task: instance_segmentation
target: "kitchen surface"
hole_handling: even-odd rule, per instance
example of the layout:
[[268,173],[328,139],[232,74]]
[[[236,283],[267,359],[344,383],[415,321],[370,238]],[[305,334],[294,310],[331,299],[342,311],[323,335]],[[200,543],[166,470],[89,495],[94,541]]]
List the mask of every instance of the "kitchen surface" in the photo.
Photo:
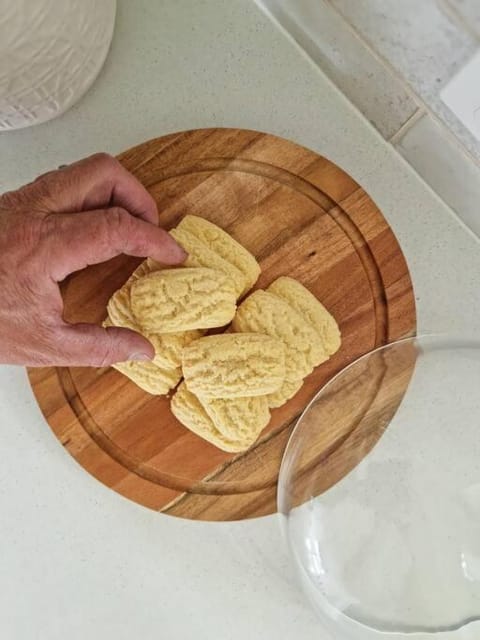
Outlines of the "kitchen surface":
[[317,0],[258,0],[258,4],[289,33],[306,53],[387,140],[478,236],[480,232],[478,205],[480,194],[480,139],[479,118],[480,96],[477,84],[480,73],[480,12],[477,0],[423,0],[420,4],[414,0]]
[[[375,201],[398,238],[409,267],[415,293],[418,332],[476,336],[480,311],[480,249],[477,237],[338,89],[287,31],[254,3],[247,0],[200,0],[196,2],[119,1],[111,50],[96,82],[81,101],[60,117],[39,126],[0,134],[0,192],[18,187],[42,173],[102,149],[115,155],[145,140],[181,130],[208,127],[236,127],[268,132],[299,143],[328,158],[350,174]],[[328,638],[299,588],[277,515],[237,522],[200,522],[165,516],[126,500],[88,475],[61,447],[36,405],[24,368],[1,366],[0,371],[0,585],[0,636],[14,640],[106,638],[156,637],[237,640],[249,636],[261,639]],[[480,633],[472,624],[460,638],[470,640]]]

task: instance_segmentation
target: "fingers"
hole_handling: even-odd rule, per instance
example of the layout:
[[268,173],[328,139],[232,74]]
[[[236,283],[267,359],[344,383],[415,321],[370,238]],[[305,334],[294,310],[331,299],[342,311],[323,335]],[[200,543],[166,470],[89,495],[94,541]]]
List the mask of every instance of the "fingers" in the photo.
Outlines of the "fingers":
[[99,153],[54,171],[45,174],[24,189],[30,194],[33,201],[41,203],[44,210],[54,213],[72,212],[117,206],[125,209],[133,215],[152,223],[158,223],[158,213],[155,201],[142,184],[114,158],[104,153]]
[[112,327],[105,329],[96,325],[84,324],[69,325],[65,324],[58,328],[56,335],[56,344],[58,348],[58,356],[52,356],[54,362],[50,363],[57,366],[90,366],[101,367],[129,360],[151,360],[154,356],[154,349],[150,342],[139,334],[127,329]]
[[62,280],[69,274],[90,265],[105,261],[123,253],[129,255],[141,257],[149,256],[162,264],[175,265],[185,261],[186,253],[165,230],[130,215],[123,208],[108,209],[74,214],[59,214],[51,216],[47,221],[49,225],[47,249],[49,255],[48,268],[53,279],[58,282]]

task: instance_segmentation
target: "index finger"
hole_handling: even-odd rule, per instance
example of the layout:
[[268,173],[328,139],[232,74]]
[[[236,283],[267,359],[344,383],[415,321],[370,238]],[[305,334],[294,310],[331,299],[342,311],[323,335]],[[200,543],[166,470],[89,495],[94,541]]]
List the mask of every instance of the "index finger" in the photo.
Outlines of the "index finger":
[[51,213],[70,213],[117,206],[127,210],[131,214],[152,223],[158,224],[158,212],[155,201],[138,179],[123,167],[117,159],[105,153],[98,153],[40,177],[38,180],[24,188],[36,190],[35,199],[41,202],[42,207]]
[[56,215],[50,217],[49,240],[45,249],[48,253],[48,266],[52,277],[58,282],[74,271],[82,269],[87,266],[108,260],[122,253],[133,256],[142,257],[150,256],[157,261],[166,265],[178,265],[184,261],[187,254],[165,230],[129,215],[126,210],[118,208],[107,209],[74,214]]

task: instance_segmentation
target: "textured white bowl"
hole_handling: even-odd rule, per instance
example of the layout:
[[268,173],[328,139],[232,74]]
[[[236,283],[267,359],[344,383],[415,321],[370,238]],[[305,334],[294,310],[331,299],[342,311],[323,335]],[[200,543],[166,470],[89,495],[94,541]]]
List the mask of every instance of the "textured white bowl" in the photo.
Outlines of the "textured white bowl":
[[89,88],[101,70],[110,46],[115,22],[116,0],[0,0],[0,131],[25,127],[52,119],[73,105]]

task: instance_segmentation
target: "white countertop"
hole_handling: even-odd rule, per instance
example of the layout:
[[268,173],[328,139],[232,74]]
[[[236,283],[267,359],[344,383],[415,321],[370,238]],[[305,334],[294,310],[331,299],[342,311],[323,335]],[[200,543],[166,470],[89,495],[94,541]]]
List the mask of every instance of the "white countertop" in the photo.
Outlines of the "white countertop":
[[[258,129],[290,138],[325,155],[348,171],[373,197],[396,232],[408,261],[415,286],[420,331],[446,331],[474,334],[480,315],[480,249],[474,238],[304,55],[248,0],[189,0],[173,2],[119,0],[118,20],[112,49],[102,74],[84,99],[61,118],[37,127],[0,135],[0,192],[21,185],[42,172],[101,149],[115,153],[154,136],[197,127],[228,126]],[[6,640],[169,639],[221,640],[319,638],[317,620],[297,588],[276,517],[224,524],[192,522],[161,515],[138,506],[107,489],[81,469],[58,444],[39,412],[22,369],[0,366],[0,637]]]

